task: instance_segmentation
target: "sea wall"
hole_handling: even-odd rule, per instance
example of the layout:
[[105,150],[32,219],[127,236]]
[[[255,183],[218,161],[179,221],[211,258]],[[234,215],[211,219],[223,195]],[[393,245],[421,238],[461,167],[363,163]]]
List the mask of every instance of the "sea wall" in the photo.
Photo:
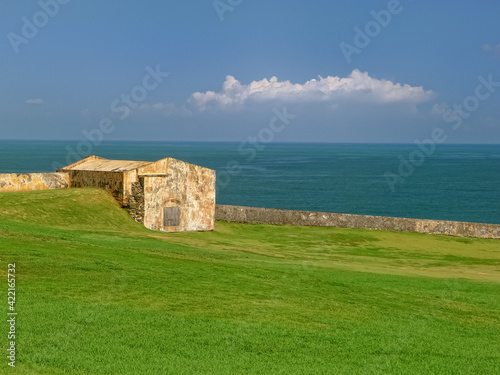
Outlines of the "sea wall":
[[19,173],[15,174],[0,174],[0,192],[13,192],[24,191],[47,190],[66,188],[69,188],[69,175],[66,173],[36,173],[22,174]]
[[298,211],[223,205],[216,205],[216,220],[231,222],[282,225],[315,226],[361,229],[424,233],[477,238],[500,239],[500,225],[447,221],[414,219],[374,216]]

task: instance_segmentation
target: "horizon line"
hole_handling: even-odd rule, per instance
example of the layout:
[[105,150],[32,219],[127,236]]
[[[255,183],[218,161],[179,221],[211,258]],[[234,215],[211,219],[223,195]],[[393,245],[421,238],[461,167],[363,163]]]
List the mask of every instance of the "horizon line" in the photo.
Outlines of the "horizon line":
[[[360,142],[362,141],[354,142],[331,142],[311,141],[307,142],[293,141],[287,142],[271,142],[266,144],[267,146],[274,145],[353,145],[415,145],[415,142]],[[155,140],[104,140],[93,146],[98,147],[103,144],[110,143],[189,143],[220,144],[240,144],[246,141],[204,141],[182,140],[165,140],[161,141]],[[0,139],[0,142],[55,142],[60,143],[65,142],[78,143],[86,140],[65,139],[61,140],[53,139]],[[443,143],[438,145],[441,146],[500,146],[500,143]]]

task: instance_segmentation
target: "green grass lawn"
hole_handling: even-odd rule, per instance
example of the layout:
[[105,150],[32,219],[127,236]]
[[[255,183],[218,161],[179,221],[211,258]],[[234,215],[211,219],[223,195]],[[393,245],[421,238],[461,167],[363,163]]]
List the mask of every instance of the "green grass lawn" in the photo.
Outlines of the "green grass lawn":
[[15,369],[8,367],[5,355],[1,355],[0,374],[500,374],[500,241],[402,233],[328,228],[231,224],[218,222],[214,232],[168,234],[150,231],[135,222],[105,192],[89,189],[0,194],[0,285],[2,310],[0,344],[4,352],[7,345],[7,264],[15,261],[17,272],[17,360]]

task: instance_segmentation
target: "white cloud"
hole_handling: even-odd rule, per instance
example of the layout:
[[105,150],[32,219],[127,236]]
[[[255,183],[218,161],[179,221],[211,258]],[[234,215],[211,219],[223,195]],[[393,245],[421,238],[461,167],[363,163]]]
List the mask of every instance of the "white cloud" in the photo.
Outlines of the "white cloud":
[[288,102],[317,103],[326,103],[330,106],[346,102],[368,102],[377,104],[396,103],[406,103],[415,104],[427,101],[434,97],[434,92],[426,91],[420,86],[416,87],[405,84],[395,83],[370,77],[368,73],[355,70],[347,77],[343,78],[330,76],[325,78],[321,77],[308,81],[303,84],[294,84],[289,81],[280,81],[275,77],[252,82],[246,86],[231,76],[227,76],[220,92],[208,91],[204,93],[196,92],[189,98],[189,103],[202,111],[208,109],[242,109],[248,104],[276,100]]
[[40,98],[35,98],[33,99],[28,99],[24,102],[27,104],[42,104],[45,102]]
[[500,56],[500,44],[484,44],[483,47],[483,51],[484,51],[495,56]]
[[450,107],[449,105],[445,103],[440,103],[442,104],[437,104],[433,105],[431,113],[433,116],[442,117],[446,112],[450,111]]
[[182,115],[187,116],[192,115],[192,112],[184,106],[179,107],[172,103],[157,103],[155,104],[144,104],[139,107],[140,110],[145,111],[150,111],[159,112],[165,115]]

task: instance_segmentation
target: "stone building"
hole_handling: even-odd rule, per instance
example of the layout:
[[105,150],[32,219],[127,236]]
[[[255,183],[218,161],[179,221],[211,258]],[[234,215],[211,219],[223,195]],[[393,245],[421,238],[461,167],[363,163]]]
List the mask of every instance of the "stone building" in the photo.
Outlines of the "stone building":
[[89,156],[84,159],[50,174],[10,174],[0,175],[0,191],[19,191],[67,188],[99,188],[110,192],[122,207],[126,209],[135,220],[144,224],[148,229],[170,232],[193,231],[206,231],[214,229],[215,211],[215,171],[168,157],[155,162],[128,161],[104,159],[96,156]]

